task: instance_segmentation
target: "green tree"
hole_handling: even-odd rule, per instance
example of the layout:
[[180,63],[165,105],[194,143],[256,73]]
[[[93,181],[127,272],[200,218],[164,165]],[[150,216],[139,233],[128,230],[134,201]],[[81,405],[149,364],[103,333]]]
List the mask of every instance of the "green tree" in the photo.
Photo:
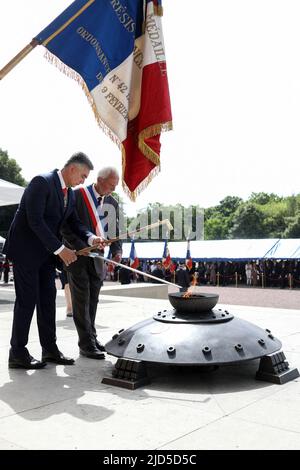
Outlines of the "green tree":
[[21,172],[21,168],[17,163],[15,159],[9,158],[8,153],[0,148],[0,178],[2,179],[21,186],[26,186],[26,180],[22,177]]
[[[21,169],[14,159],[9,158],[7,151],[3,151],[0,147],[0,178],[9,182],[23,186],[26,186],[26,182],[21,173]],[[15,213],[17,209],[18,205],[0,206],[0,235],[6,238],[8,230],[13,219]]]
[[288,196],[286,199],[287,215],[288,216],[295,216],[295,215],[297,211],[297,204],[298,206],[297,200],[297,196],[293,195],[292,196]]
[[267,204],[272,201],[274,202],[278,202],[282,200],[282,198],[277,195],[273,193],[267,193],[263,192],[255,193],[253,191],[248,201],[249,202],[261,205],[263,205]]
[[[217,205],[204,210],[204,239],[213,240],[233,238],[267,238],[298,237],[298,217],[300,213],[300,194],[284,197],[280,197],[273,193],[252,193],[245,203],[239,196],[227,196]],[[184,223],[184,218],[189,210],[192,215],[192,222],[190,226],[193,234],[195,230],[196,215],[200,212],[200,206],[190,206],[186,208],[181,204],[167,206],[159,202],[149,204],[139,212],[138,216],[144,216],[141,220],[144,226],[165,218],[169,219],[174,228],[170,235],[170,239],[185,240],[190,236],[186,228],[188,224]],[[156,233],[160,240],[164,238],[163,229],[161,226]],[[135,218],[127,219],[134,228],[138,228]],[[141,238],[147,238],[147,233],[141,233]],[[150,230],[148,235],[150,239]]]
[[250,202],[247,202],[240,206],[237,210],[232,220],[233,224],[229,232],[230,238],[236,239],[257,238],[264,238],[266,237],[264,225],[263,214],[261,210],[254,204]]
[[225,217],[228,217],[232,215],[238,208],[242,203],[243,201],[240,197],[234,196],[226,196],[225,198],[221,200],[218,206],[216,206],[217,211]]
[[291,217],[287,218],[286,223],[287,221],[287,226],[284,232],[283,233],[283,238],[300,238],[300,212],[299,212],[293,217]]
[[255,204],[256,206],[262,213],[265,236],[271,238],[278,238],[282,237],[282,234],[286,227],[285,219],[288,212],[286,199],[282,198],[277,200],[271,199],[268,203],[261,205]]
[[204,213],[205,217],[204,229],[205,239],[229,239],[229,232],[233,224],[232,220],[239,206],[243,203],[242,199],[236,196],[227,196],[223,199],[222,199],[218,205],[210,208],[205,209]]
[[202,229],[203,210],[197,205],[191,205],[185,208],[182,204],[170,205],[164,205],[158,202],[154,203],[150,203],[147,207],[142,209],[138,212],[137,217],[130,220],[131,224],[130,230],[139,229],[141,225],[143,226],[153,224],[164,219],[168,219],[174,230],[168,230],[166,225],[161,225],[150,230],[141,232],[136,238],[145,239],[152,239],[163,240],[167,238],[170,240],[183,241],[188,239],[192,240],[202,235],[203,230]]
[[226,218],[219,216],[209,218],[206,222],[205,220],[204,231],[204,236],[205,240],[216,240],[227,239],[228,237],[228,229],[227,222]]

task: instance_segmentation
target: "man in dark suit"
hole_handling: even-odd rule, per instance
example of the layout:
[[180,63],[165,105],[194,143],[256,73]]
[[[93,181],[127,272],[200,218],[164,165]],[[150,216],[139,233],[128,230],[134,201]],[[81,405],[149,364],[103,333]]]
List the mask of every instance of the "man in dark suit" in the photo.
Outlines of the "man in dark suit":
[[[57,256],[68,266],[78,259],[75,252],[66,247],[62,244],[60,231],[62,223],[67,220],[75,233],[91,244],[98,244],[102,240],[92,234],[79,220],[75,210],[75,202],[73,193],[70,188],[84,182],[93,166],[88,157],[80,152],[71,157],[61,171],[55,170],[49,173],[34,177],[25,190],[12,224],[3,250],[9,259],[13,261],[13,270],[16,294],[9,361],[9,368],[38,369],[44,367],[48,361],[60,364],[73,364],[74,360],[66,357],[60,352],[56,344],[55,303],[56,298],[55,277],[55,271]],[[29,353],[26,347],[32,318],[36,306],[37,321],[40,343],[42,347],[42,361],[35,360]]]
[[[79,338],[78,342],[80,354],[86,357],[94,359],[104,359],[105,348],[97,339],[95,324],[99,293],[105,277],[105,266],[102,259],[82,256],[78,261],[67,268],[68,276],[72,299],[73,317]],[[75,190],[76,209],[80,220],[94,233],[106,239],[115,238],[118,234],[119,209],[117,200],[111,195],[119,181],[119,175],[115,168],[107,167],[100,170],[95,184]],[[79,250],[87,246],[73,231],[67,220],[62,229],[65,245],[74,250]],[[120,241],[116,241],[110,244],[110,252],[114,261],[120,262],[122,250]],[[103,255],[105,251],[101,250],[99,254]]]
[[[156,277],[160,279],[164,279],[164,275],[162,267],[162,264],[159,260],[157,263],[156,261],[155,267],[152,272],[151,274]],[[161,284],[158,280],[151,280],[152,283],[156,283]]]
[[179,267],[177,270],[175,275],[176,283],[181,286],[180,292],[185,292],[188,288],[190,285],[190,277],[188,271],[187,273],[186,267],[184,263],[180,263]]
[[[122,285],[126,285],[131,283],[132,277],[132,272],[124,267],[120,267],[119,271],[119,281],[121,284]],[[130,266],[130,260],[125,260],[121,263],[126,266]]]

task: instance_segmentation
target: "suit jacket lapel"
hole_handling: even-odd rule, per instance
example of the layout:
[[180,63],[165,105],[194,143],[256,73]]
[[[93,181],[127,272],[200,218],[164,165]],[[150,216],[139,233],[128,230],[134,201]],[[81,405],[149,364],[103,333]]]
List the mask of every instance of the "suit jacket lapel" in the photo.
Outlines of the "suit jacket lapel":
[[[57,172],[55,169],[53,173],[55,186],[57,192],[60,203],[60,207],[62,214],[64,211],[64,200],[63,193],[61,185]],[[68,203],[69,201],[69,197],[68,198]],[[67,195],[69,196],[69,194]]]

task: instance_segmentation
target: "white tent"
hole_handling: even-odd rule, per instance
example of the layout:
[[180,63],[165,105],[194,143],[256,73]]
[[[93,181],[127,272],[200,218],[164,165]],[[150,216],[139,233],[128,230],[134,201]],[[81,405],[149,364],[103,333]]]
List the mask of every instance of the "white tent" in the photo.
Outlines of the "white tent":
[[[300,259],[300,239],[238,239],[236,240],[199,240],[190,242],[190,253],[193,260],[198,261],[227,261],[231,260],[240,261],[275,258],[276,259]],[[135,242],[136,255],[140,259],[161,259],[164,247],[164,242]],[[173,260],[184,260],[187,252],[187,242],[169,242],[168,244],[170,255]],[[123,258],[129,258],[131,244],[123,242]]]
[[[232,239],[228,240],[206,240],[192,241],[190,244],[190,249],[191,257],[196,260],[226,261],[233,260],[237,261],[261,259],[265,256],[266,252],[272,248],[277,243],[278,239]],[[176,258],[185,258],[187,243],[185,242],[170,243],[170,254]],[[181,253],[179,256],[179,247]],[[174,248],[178,246],[177,250]]]
[[277,243],[266,253],[265,258],[270,259],[300,259],[300,239],[279,239]]
[[[135,246],[137,257],[140,259],[158,259],[162,257],[164,248],[164,242],[135,242]],[[131,246],[131,243],[124,242],[122,248],[123,254],[123,258],[129,258]]]
[[0,206],[3,206],[17,204],[19,203],[25,189],[24,187],[11,183],[2,179],[0,179]]

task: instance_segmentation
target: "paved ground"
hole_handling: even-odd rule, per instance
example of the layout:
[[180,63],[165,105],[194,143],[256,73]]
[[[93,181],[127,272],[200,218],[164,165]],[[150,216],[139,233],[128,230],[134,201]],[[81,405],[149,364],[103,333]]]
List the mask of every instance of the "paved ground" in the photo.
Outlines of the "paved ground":
[[[278,288],[263,288],[259,287],[255,288],[251,287],[249,288],[245,286],[241,287],[229,286],[224,287],[208,286],[201,286],[197,288],[202,292],[207,293],[215,293],[219,294],[219,302],[224,304],[271,307],[289,309],[300,309],[300,289],[292,289],[286,288],[282,289]],[[108,290],[112,287],[114,291],[119,285],[117,282],[105,282],[105,289]],[[133,288],[135,286],[140,288],[144,285],[140,283],[129,285]]]
[[[133,391],[101,384],[102,377],[111,375],[116,358],[108,355],[104,362],[78,357],[77,337],[72,318],[66,319],[63,294],[60,290],[58,297],[57,318],[58,345],[63,352],[76,358],[75,366],[61,366],[49,365],[41,371],[8,370],[7,363],[14,294],[12,286],[0,287],[0,449],[155,449],[159,450],[194,449],[300,449],[300,378],[282,385],[254,380],[259,361],[255,360],[242,364],[221,367],[213,373],[202,373],[196,368],[184,368],[180,370],[164,366],[150,366],[151,384]],[[282,342],[284,351],[291,366],[300,368],[300,317],[298,307],[299,291],[283,291],[234,288],[219,288],[220,298],[220,307],[226,307],[237,317],[247,320],[264,329],[269,328]],[[118,331],[150,317],[159,310],[170,308],[168,300],[133,298],[122,296],[106,295],[101,297],[97,321],[97,329],[100,337],[105,343]],[[41,355],[35,322],[32,324],[29,346],[30,352],[37,357]],[[241,305],[246,297],[259,302],[259,307]],[[210,292],[217,289],[206,287]]]
[[260,288],[234,287],[225,287],[201,286],[201,290],[205,293],[212,292],[219,294],[219,302],[225,304],[252,306],[258,306],[279,308],[286,309],[300,309],[300,290],[296,289]]

